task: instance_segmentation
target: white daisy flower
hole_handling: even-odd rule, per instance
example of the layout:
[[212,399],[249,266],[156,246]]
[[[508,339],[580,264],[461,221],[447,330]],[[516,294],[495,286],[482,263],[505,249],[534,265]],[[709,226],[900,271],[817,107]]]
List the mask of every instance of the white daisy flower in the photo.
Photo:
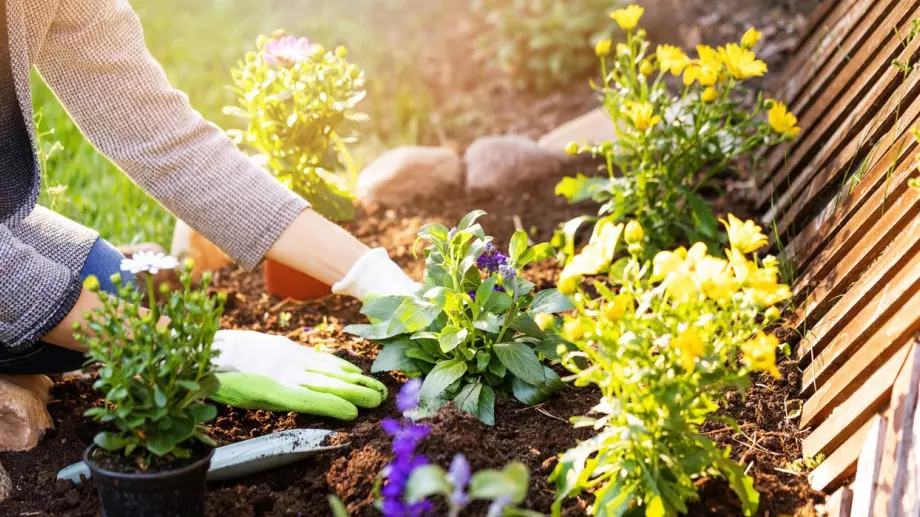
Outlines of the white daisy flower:
[[156,274],[161,270],[176,269],[179,265],[179,261],[174,257],[157,252],[142,251],[135,254],[130,258],[123,259],[120,266],[120,269],[135,275],[141,272],[148,272],[152,274]]

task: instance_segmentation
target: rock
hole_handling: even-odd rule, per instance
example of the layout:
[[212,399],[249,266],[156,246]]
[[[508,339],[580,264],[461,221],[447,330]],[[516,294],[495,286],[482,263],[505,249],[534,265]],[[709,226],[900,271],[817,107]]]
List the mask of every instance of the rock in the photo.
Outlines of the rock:
[[32,390],[6,380],[0,380],[0,452],[19,451],[30,450],[35,446],[44,434],[46,429],[52,428],[52,420],[42,400]]
[[12,481],[9,475],[4,468],[2,464],[0,464],[0,503],[9,498],[12,493]]
[[197,281],[205,271],[214,271],[233,264],[233,260],[219,248],[199,233],[180,220],[177,220],[174,231],[170,254],[182,260],[190,258],[194,261],[193,276]]
[[563,153],[550,151],[541,147],[531,139],[523,136],[509,135],[483,137],[474,142],[467,150],[464,156],[466,168],[466,187],[468,191],[496,190],[508,187],[521,182],[560,174],[566,164],[571,163],[571,158]]
[[550,151],[563,152],[568,143],[573,142],[580,144],[595,144],[601,142],[616,140],[615,126],[603,108],[597,108],[560,126],[541,137],[538,142],[540,147]]
[[363,170],[357,180],[357,195],[364,202],[393,206],[403,205],[414,198],[427,196],[444,192],[451,188],[460,186],[462,179],[462,169],[460,157],[454,149],[444,147],[403,146],[389,151],[380,156]]
[[50,400],[50,390],[53,385],[53,381],[48,377],[44,375],[16,375],[0,374],[0,381],[10,382],[31,391],[45,406]]

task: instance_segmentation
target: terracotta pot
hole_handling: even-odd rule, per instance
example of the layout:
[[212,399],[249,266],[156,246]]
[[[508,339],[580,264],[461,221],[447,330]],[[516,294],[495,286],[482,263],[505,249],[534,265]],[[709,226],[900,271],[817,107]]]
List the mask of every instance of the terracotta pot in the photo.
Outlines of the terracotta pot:
[[267,260],[264,267],[266,290],[271,294],[283,298],[289,298],[297,300],[307,300],[318,299],[331,293],[331,287],[322,282],[285,265],[271,260]]

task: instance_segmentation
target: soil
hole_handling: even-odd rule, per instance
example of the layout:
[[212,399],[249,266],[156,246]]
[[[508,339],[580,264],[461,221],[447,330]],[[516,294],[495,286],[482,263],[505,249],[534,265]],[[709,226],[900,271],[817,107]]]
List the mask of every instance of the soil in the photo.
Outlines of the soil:
[[[353,516],[379,515],[373,508],[375,474],[390,460],[390,440],[379,427],[380,420],[397,414],[392,396],[380,408],[362,411],[355,421],[343,422],[311,416],[220,407],[212,432],[220,443],[230,443],[285,429],[320,428],[338,431],[329,441],[349,447],[284,468],[235,481],[209,485],[206,514],[216,516],[328,516],[327,495],[339,495]],[[456,452],[464,453],[474,469],[501,466],[511,460],[523,461],[533,472],[526,507],[548,513],[555,490],[546,480],[559,453],[591,435],[589,429],[573,429],[568,418],[588,413],[598,398],[595,390],[567,388],[543,404],[531,408],[506,399],[496,403],[496,426],[491,428],[456,410],[447,407],[429,421],[433,428],[420,449],[432,461],[445,467]],[[801,456],[801,442],[806,434],[794,426],[799,372],[792,360],[781,363],[782,379],[756,378],[747,393],[730,393],[721,413],[738,421],[739,430],[718,422],[707,422],[702,430],[721,446],[732,446],[732,458],[747,465],[761,496],[760,515],[814,515],[825,495],[811,491],[805,476],[786,467]],[[418,227],[431,221],[452,225],[473,208],[486,209],[483,226],[503,247],[515,229],[522,226],[536,243],[549,240],[560,222],[591,211],[591,205],[571,206],[552,194],[556,179],[548,178],[498,194],[459,195],[398,209],[364,206],[348,229],[368,245],[385,247],[410,276],[420,279],[424,263],[412,253]],[[86,409],[101,403],[92,386],[92,372],[57,380],[49,409],[56,425],[33,452],[0,454],[0,461],[13,479],[13,496],[0,505],[0,516],[92,516],[101,513],[92,480],[79,485],[54,480],[57,470],[78,460],[100,426],[81,416]],[[454,68],[448,73],[432,69],[432,82],[443,89],[444,98],[463,99],[463,105],[443,104],[442,118],[466,116],[469,123],[454,124],[443,139],[463,148],[478,134],[516,132],[535,136],[596,106],[596,94],[583,84],[538,96],[513,93],[502,79],[478,72],[461,40],[470,26],[458,22],[456,30],[445,31],[444,44],[431,46],[451,52],[436,61]],[[335,296],[303,303],[266,296],[261,273],[227,269],[215,274],[214,288],[229,293],[223,327],[283,334],[298,342],[328,350],[367,370],[380,347],[340,332],[345,325],[362,321],[359,302]],[[688,45],[737,39],[749,25],[765,30],[765,60],[777,71],[815,2],[782,2],[775,0],[651,0],[645,2],[651,22],[650,37]],[[700,501],[692,505],[690,515],[740,515],[738,500],[722,480],[699,479]],[[713,192],[711,200],[717,213],[753,216],[743,198],[726,182],[723,189]],[[524,274],[542,288],[554,286],[559,267],[549,261],[531,266]],[[565,515],[585,515],[590,499],[567,502]],[[377,377],[395,394],[403,380],[398,374],[381,374]],[[654,17],[655,13],[676,13],[668,19]]]

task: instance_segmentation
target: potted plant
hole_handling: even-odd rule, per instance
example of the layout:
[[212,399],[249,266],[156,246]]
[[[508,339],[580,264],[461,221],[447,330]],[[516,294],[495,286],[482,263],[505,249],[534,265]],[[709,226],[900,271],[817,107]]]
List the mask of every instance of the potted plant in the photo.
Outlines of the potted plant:
[[[287,186],[310,203],[313,209],[327,218],[338,221],[349,220],[354,216],[355,204],[352,192],[356,174],[345,145],[355,141],[355,136],[347,134],[348,121],[362,120],[365,116],[353,110],[364,95],[364,74],[357,66],[346,61],[347,49],[341,46],[331,52],[307,40],[277,32],[270,38],[260,37],[257,50],[246,55],[244,61],[233,72],[234,90],[239,97],[239,105],[225,108],[225,112],[248,121],[246,129],[228,131],[236,142],[256,152],[255,158]],[[278,296],[299,299],[315,298],[330,293],[330,287],[281,264],[268,260],[265,267],[267,291]],[[348,174],[339,174],[344,169]]]
[[[216,408],[201,401],[215,392],[219,385],[212,363],[212,343],[219,326],[226,295],[207,296],[210,274],[204,274],[200,288],[192,289],[192,264],[186,263],[180,275],[183,289],[174,292],[164,283],[157,291],[152,277],[160,270],[178,266],[176,259],[161,254],[141,253],[122,262],[122,271],[143,275],[143,291],[132,286],[120,288],[120,297],[101,295],[103,307],[87,314],[85,323],[74,328],[78,340],[87,346],[88,363],[102,363],[94,387],[104,394],[104,403],[85,412],[105,426],[84,453],[84,460],[90,469],[106,516],[165,516],[188,517],[203,515],[206,476],[215,444],[203,424],[216,417]],[[85,286],[98,293],[99,280],[90,276]],[[116,275],[111,279],[118,286],[121,279]]]

